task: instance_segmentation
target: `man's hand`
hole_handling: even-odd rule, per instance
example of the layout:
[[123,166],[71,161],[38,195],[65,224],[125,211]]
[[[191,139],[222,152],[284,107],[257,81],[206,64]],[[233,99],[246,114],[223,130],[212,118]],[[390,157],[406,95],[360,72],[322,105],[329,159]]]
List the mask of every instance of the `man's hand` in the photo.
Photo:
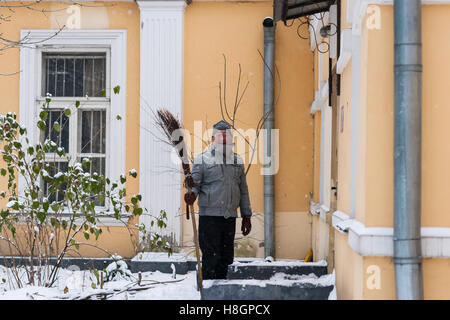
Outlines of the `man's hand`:
[[184,183],[185,181],[185,186],[188,188],[193,188],[195,185],[192,175],[190,175],[186,177]]
[[185,193],[184,198],[185,201],[187,205],[193,205],[195,201],[197,196],[196,195],[193,191]]
[[242,219],[242,223],[241,230],[244,236],[248,235],[250,232],[252,227],[251,224],[251,218],[249,217],[243,217]]

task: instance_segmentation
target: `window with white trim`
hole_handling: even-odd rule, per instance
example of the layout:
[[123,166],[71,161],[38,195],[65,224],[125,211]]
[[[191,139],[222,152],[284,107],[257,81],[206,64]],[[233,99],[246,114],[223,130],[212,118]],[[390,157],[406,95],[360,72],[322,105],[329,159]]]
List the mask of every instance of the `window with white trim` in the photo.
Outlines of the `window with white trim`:
[[[109,156],[107,150],[109,113],[110,107],[109,90],[110,86],[109,81],[110,67],[109,58],[110,54],[108,48],[101,49],[77,48],[61,48],[57,49],[43,49],[40,53],[39,96],[37,100],[39,110],[47,97],[51,97],[46,122],[46,130],[40,132],[39,141],[51,140],[60,148],[65,150],[67,157],[61,157],[53,153],[47,153],[46,158],[50,167],[48,172],[51,176],[67,170],[69,163],[80,162],[85,158],[91,158],[90,173],[96,172],[100,175],[107,175],[108,161]],[[41,184],[44,196],[48,198],[50,202],[62,200],[64,195],[64,186],[59,190],[49,190],[46,182],[42,180]],[[96,202],[99,207],[106,207],[105,200]],[[68,108],[72,114],[68,117],[65,112]]]
[[[120,175],[126,172],[126,111],[127,31],[123,29],[74,29],[62,30],[55,36],[57,30],[45,29],[21,29],[20,34],[21,39],[25,37],[30,41],[29,45],[20,47],[20,78],[19,121],[28,131],[28,138],[33,144],[39,142],[42,134],[36,124],[39,119],[39,112],[46,100],[46,92],[52,94],[50,106],[52,119],[64,120],[64,111],[70,107],[71,113],[66,129],[61,130],[61,147],[67,148],[73,162],[78,161],[85,157],[91,157],[93,161],[91,167],[93,172],[100,171],[113,182],[120,181]],[[51,156],[57,163],[53,172],[48,169],[49,175],[64,170],[69,164],[68,160],[59,158],[57,154],[48,154],[49,160]],[[18,181],[19,194],[23,193],[27,183],[23,176],[19,174]],[[94,136],[97,130],[101,136],[93,143],[84,146],[82,141]],[[107,202],[97,212],[110,213],[110,207]],[[122,225],[113,219],[104,218],[106,225]],[[56,142],[60,132],[55,132],[53,137]],[[74,106],[75,100],[80,102],[79,109]],[[47,137],[52,137],[52,133],[47,131]],[[55,198],[63,195],[54,194]]]

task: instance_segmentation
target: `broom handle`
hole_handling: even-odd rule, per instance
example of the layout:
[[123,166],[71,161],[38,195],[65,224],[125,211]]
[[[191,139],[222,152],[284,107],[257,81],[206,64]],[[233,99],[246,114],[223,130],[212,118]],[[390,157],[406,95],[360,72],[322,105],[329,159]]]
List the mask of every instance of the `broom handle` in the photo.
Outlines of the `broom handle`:
[[199,242],[198,238],[196,222],[195,218],[194,207],[193,205],[189,205],[192,219],[191,218],[192,222],[194,237],[195,247],[197,262],[198,267],[199,283],[200,293],[202,290],[202,283],[203,279],[202,278],[202,270],[200,261]]
[[[203,282],[202,275],[202,271],[200,259],[199,241],[198,238],[196,222],[195,217],[194,208],[193,204],[189,206],[189,210],[191,214],[192,220],[191,218],[193,228],[194,238],[195,248],[197,261],[198,271],[199,281],[199,285],[200,293],[202,290],[202,280]],[[191,188],[187,188],[189,192],[192,192]]]

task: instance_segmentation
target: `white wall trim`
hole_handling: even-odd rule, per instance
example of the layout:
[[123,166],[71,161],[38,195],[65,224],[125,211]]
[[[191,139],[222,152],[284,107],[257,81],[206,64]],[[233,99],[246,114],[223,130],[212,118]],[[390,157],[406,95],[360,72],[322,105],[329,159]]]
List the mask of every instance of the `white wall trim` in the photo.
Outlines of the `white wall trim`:
[[356,212],[356,197],[358,188],[357,187],[358,163],[358,152],[359,148],[358,144],[359,130],[359,117],[360,95],[360,90],[361,82],[360,84],[361,72],[361,36],[355,36],[354,34],[352,41],[352,81],[351,124],[351,135],[350,158],[350,167],[351,165],[350,174],[350,215],[355,218]]
[[311,105],[310,110],[310,114],[314,115],[316,112],[321,110],[321,106],[323,103],[320,96],[320,92],[318,89],[315,93],[315,98],[312,104]]
[[342,29],[341,36],[341,40],[340,44],[341,48],[340,51],[340,55],[337,62],[336,69],[337,74],[342,74],[344,70],[348,64],[352,56],[352,33],[351,29]]
[[[333,212],[332,221],[333,227],[341,233],[348,234],[348,244],[353,250],[362,256],[380,256],[393,257],[393,228],[381,227],[366,227],[363,223],[351,218],[346,214],[340,211]],[[450,258],[450,228],[430,227],[421,227],[421,234],[422,254],[423,258]]]
[[[330,206],[331,196],[331,161],[332,129],[332,108],[328,104],[328,98],[326,98],[326,102],[322,104],[321,117],[322,122],[321,127],[322,134],[321,139],[321,173],[320,186],[321,190],[320,197],[320,202],[328,208]],[[327,83],[326,87],[327,89],[328,85]]]
[[136,1],[139,7],[140,11],[146,15],[149,14],[153,14],[159,12],[163,14],[171,12],[179,13],[181,12],[184,16],[184,12],[186,5],[186,1],[167,0],[165,1]]
[[350,226],[354,219],[350,219],[350,217],[344,213],[340,211],[335,211],[332,216],[332,226],[338,231],[342,233],[347,233]]
[[[36,124],[38,117],[38,111],[36,107],[36,100],[38,96],[37,80],[39,65],[39,49],[46,48],[64,48],[91,47],[110,48],[110,59],[111,63],[110,72],[110,84],[109,93],[111,110],[108,122],[109,141],[115,141],[107,146],[107,154],[109,158],[109,169],[106,175],[113,181],[119,181],[121,174],[125,174],[126,136],[126,30],[97,29],[67,30],[62,30],[55,36],[58,30],[42,29],[22,29],[20,33],[21,40],[27,35],[27,42],[32,43],[47,40],[36,44],[29,44],[20,48],[20,83],[19,106],[19,123],[28,129],[28,136],[31,143],[38,143],[38,131]],[[21,192],[25,183],[23,176],[19,175],[18,187]],[[118,95],[113,93],[113,87],[120,85],[120,91]],[[117,115],[121,116],[121,120],[116,119]]]
[[329,87],[328,81],[321,83],[321,87],[315,93],[315,99],[311,105],[310,109],[310,113],[313,114],[318,111],[321,111],[322,107],[323,106],[328,103],[328,85]]
[[[95,216],[99,219],[98,226],[99,227],[127,226],[129,220],[132,216],[132,214],[126,212],[121,214],[123,215],[118,219],[114,218],[114,213],[106,213],[104,216],[102,215]],[[69,221],[72,219],[72,214],[68,212],[62,212],[58,219],[62,220]],[[26,217],[22,216],[19,216],[18,223],[20,225],[25,225],[27,222]],[[84,224],[82,223],[86,220],[82,218],[75,218],[73,221],[74,224],[79,225]],[[13,213],[15,212],[10,212]]]
[[[318,44],[320,44],[323,38],[320,34],[320,29],[322,26],[322,21],[315,16],[317,15],[312,15],[311,17],[310,15],[311,21],[311,27],[309,28],[310,40],[310,50],[314,52]],[[323,22],[326,26],[329,20],[329,12],[324,12],[323,15]],[[317,39],[317,43],[316,42]]]
[[[183,112],[183,68],[184,46],[184,14],[186,5],[185,1],[137,1],[140,11],[140,108],[140,132],[139,185],[145,207],[149,210],[151,215],[159,215],[160,210],[165,210],[168,218],[167,228],[163,230],[163,234],[173,237],[174,242],[181,243],[181,197],[182,187],[181,182],[180,164],[173,161],[173,150],[166,144],[160,141],[161,133],[154,125],[155,120],[153,115],[158,108],[166,108],[182,120]],[[151,231],[150,224],[151,218],[147,216],[140,216],[140,222],[145,224]]]
[[330,212],[330,208],[323,204],[321,205],[320,206],[320,218],[325,221],[326,221],[326,215]]
[[326,221],[326,214],[330,212],[330,208],[323,204],[317,203],[311,200],[310,203],[310,208],[309,212],[313,215],[319,215],[319,217],[325,221]]
[[310,213],[313,215],[320,215],[320,204],[316,203],[315,202],[311,200],[310,203]]

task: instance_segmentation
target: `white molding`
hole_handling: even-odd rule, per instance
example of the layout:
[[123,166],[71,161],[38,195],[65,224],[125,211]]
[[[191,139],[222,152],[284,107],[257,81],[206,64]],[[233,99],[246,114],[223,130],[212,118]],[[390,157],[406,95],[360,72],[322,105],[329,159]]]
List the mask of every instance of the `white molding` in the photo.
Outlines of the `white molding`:
[[315,93],[315,99],[311,105],[310,110],[310,114],[314,115],[316,112],[321,110],[321,107],[324,102],[321,99],[320,95],[320,91],[317,90]]
[[352,34],[356,36],[360,36],[361,35],[362,23],[367,11],[368,1],[366,0],[360,0],[355,3],[353,8],[352,25]]
[[337,4],[333,4],[335,5],[331,5],[329,11],[329,15],[330,25],[334,25],[336,29],[336,31],[333,35],[329,36],[329,57],[332,59],[336,59],[337,55],[337,42],[338,33],[337,29],[338,23],[338,16],[337,18],[338,13]]
[[170,12],[183,13],[184,15],[184,11],[186,7],[186,1],[174,1],[168,0],[166,1],[136,1],[139,7],[141,13],[148,14],[159,13],[157,14]]
[[352,56],[352,31],[349,27],[348,29],[343,29],[341,33],[340,51],[340,55],[338,60],[337,63],[336,70],[337,74],[342,74],[344,70],[348,64]]
[[[163,234],[172,237],[175,242],[181,243],[181,194],[182,190],[180,165],[174,161],[173,150],[166,144],[160,141],[161,132],[154,124],[155,120],[153,116],[157,108],[166,108],[182,121],[183,109],[183,68],[184,46],[184,14],[186,5],[185,1],[137,1],[140,11],[140,109],[139,174],[140,178],[139,183],[140,193],[143,198],[143,205],[149,210],[151,215],[159,215],[160,210],[165,210],[167,214],[167,228],[163,230]],[[144,223],[148,229],[153,230],[150,226],[151,218],[147,216],[140,216],[140,223]]]
[[[393,257],[393,228],[383,227],[366,227],[363,223],[351,218],[343,212],[337,211],[333,213],[332,220],[333,227],[341,233],[348,234],[348,243],[351,248],[361,256],[378,256]],[[430,227],[421,227],[422,258],[450,258],[450,228]]]
[[323,19],[322,19],[318,19],[315,15],[309,16],[311,17],[311,21],[310,23],[312,27],[309,28],[310,40],[310,50],[314,52],[316,48],[316,42],[315,44],[316,39],[319,44],[320,44],[323,38],[320,33],[321,24],[323,20],[323,24],[327,24],[329,20],[329,14],[330,13],[327,12],[323,13]]
[[317,203],[311,200],[310,203],[310,208],[309,212],[313,215],[319,215],[319,217],[325,221],[326,221],[326,214],[330,212],[330,208],[323,204]]
[[347,0],[346,17],[346,19],[348,23],[352,23],[353,19],[353,11],[355,3],[359,1],[360,0]]
[[[320,186],[321,190],[320,197],[320,202],[328,208],[330,206],[331,196],[331,161],[332,129],[332,109],[328,103],[328,98],[326,98],[326,103],[322,104],[321,118],[322,122],[321,129],[322,133],[321,140],[321,153],[320,157],[321,169]],[[324,89],[328,88],[328,83],[322,87],[323,92],[327,92],[327,90],[323,90]]]
[[[66,48],[89,47],[110,48],[110,84],[109,93],[111,110],[107,128],[109,136],[109,141],[115,141],[107,146],[107,154],[109,158],[109,169],[106,175],[113,181],[119,181],[120,175],[125,174],[126,140],[126,41],[126,30],[98,29],[62,30],[55,36],[58,30],[44,29],[22,29],[20,33],[21,40],[25,35],[29,44],[20,48],[20,84],[19,107],[19,123],[28,129],[28,135],[31,143],[37,143],[38,133],[36,126],[38,115],[36,104],[38,96],[38,83],[37,78],[40,67],[40,50],[35,49],[56,48]],[[24,183],[23,177],[19,174],[19,193],[23,189]],[[113,87],[120,85],[120,91],[118,95],[113,93]],[[117,115],[121,116],[121,120],[116,119]],[[32,44],[40,41],[44,42]]]
[[350,217],[344,213],[340,211],[335,211],[332,216],[332,226],[337,230],[342,233],[347,233],[350,226],[354,219],[350,219]]
[[422,250],[424,258],[435,257],[450,257],[450,228],[441,228],[421,227],[422,246]]
[[[119,219],[114,218],[113,215],[115,213],[106,213],[105,216],[99,215],[95,217],[99,220],[97,227],[105,227],[124,226],[128,225],[128,222],[132,215],[128,213],[123,213],[121,218]],[[64,213],[64,212],[59,215],[60,220],[70,221],[71,217],[71,213]],[[86,220],[80,217],[74,219],[74,224],[79,225],[83,224]],[[18,225],[22,225],[26,224],[26,217],[20,216],[18,220]]]
[[310,213],[313,215],[320,215],[320,204],[316,203],[315,202],[311,200],[310,203]]
[[321,110],[324,105],[328,103],[328,85],[329,87],[328,81],[326,81],[321,84],[320,89],[315,92],[315,99],[311,105],[310,110],[310,114],[314,114],[316,112]]
[[328,107],[329,105],[329,101],[328,103],[329,95],[329,84],[328,80],[323,82],[321,87],[320,90],[320,100],[324,102],[323,105],[327,104]]
[[[319,19],[318,19],[314,16],[313,15],[310,23],[311,25],[309,29],[310,39],[310,50],[314,52],[316,48],[316,44],[314,40],[317,39],[321,39],[320,31],[320,29],[318,33],[318,27]],[[315,34],[314,32],[315,30]]]
[[358,182],[358,165],[359,139],[359,117],[360,95],[360,88],[361,84],[360,80],[361,76],[361,36],[356,36],[352,35],[352,70],[351,113],[351,119],[350,123],[351,127],[350,164],[351,167],[350,172],[350,215],[355,218],[356,206],[356,197],[358,190],[357,186]]
[[348,231],[348,242],[355,252],[362,256],[393,256],[393,228],[382,228],[366,227],[360,222],[353,219],[353,221],[350,225]]
[[330,208],[323,204],[321,205],[320,206],[320,218],[325,221],[326,221],[326,215],[330,212]]

